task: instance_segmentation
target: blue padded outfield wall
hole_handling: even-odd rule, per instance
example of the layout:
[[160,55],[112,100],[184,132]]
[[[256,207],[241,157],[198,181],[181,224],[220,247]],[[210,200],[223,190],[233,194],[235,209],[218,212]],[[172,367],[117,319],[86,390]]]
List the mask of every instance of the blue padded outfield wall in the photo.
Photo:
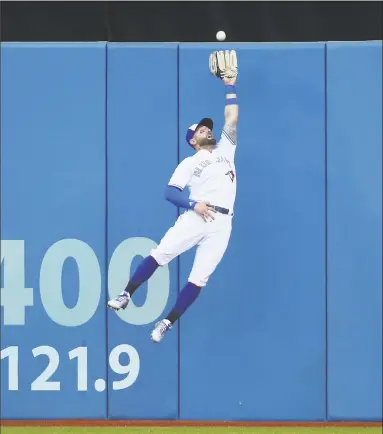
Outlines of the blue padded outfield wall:
[[[5,419],[124,419],[290,421],[382,420],[382,41],[346,43],[247,44],[5,43],[1,44],[1,416]],[[106,309],[106,300],[121,291],[141,258],[147,256],[178,216],[178,210],[163,199],[164,188],[178,162],[193,152],[184,140],[186,128],[206,115],[214,118],[216,137],[223,126],[224,92],[222,83],[208,73],[209,52],[223,47],[237,49],[240,73],[237,85],[240,102],[239,142],[236,157],[238,190],[232,237],[227,252],[200,298],[158,346],[149,339],[154,323],[168,313],[191,270],[195,249],[159,269],[134,297],[134,302],[121,314]]]

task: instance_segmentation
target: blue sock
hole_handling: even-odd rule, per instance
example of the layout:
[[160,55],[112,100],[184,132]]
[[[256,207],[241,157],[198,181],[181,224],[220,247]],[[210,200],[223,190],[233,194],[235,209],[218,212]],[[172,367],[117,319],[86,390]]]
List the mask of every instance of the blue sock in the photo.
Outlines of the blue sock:
[[150,278],[158,267],[159,265],[152,256],[147,256],[149,257],[144,258],[142,262],[140,263],[125,289],[125,292],[127,292],[132,296],[135,291],[139,286]]
[[169,314],[166,319],[173,323],[181,317],[181,316],[190,306],[196,299],[200,293],[201,287],[199,287],[190,282],[189,281],[182,290],[178,296],[176,303],[174,307]]

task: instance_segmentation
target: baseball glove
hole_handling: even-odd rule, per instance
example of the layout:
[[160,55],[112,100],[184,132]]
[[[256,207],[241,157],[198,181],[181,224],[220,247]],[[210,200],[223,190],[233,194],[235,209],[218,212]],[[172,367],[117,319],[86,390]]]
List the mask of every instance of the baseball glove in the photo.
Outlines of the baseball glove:
[[210,72],[214,75],[221,79],[226,78],[230,79],[231,78],[237,77],[238,73],[237,55],[235,50],[223,50],[221,51],[215,51],[210,54],[209,60],[209,64]]

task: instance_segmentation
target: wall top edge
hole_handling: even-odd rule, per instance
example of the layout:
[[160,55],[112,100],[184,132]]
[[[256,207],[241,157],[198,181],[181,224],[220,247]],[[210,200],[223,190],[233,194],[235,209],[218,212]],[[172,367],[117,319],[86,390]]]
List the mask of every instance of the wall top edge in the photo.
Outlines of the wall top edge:
[[34,42],[12,41],[6,42],[0,42],[0,46],[15,46],[35,48],[51,48],[55,46],[77,48],[87,47],[102,48],[107,46],[107,42],[82,42],[78,41],[74,42],[56,42],[52,41],[44,42]]
[[99,48],[103,48],[107,46],[111,48],[121,48],[125,47],[140,48],[175,48],[179,47],[183,49],[193,49],[197,48],[214,49],[238,49],[242,48],[247,49],[278,48],[285,48],[292,47],[296,48],[321,47],[324,45],[351,46],[349,45],[360,46],[374,46],[383,44],[383,40],[369,40],[367,41],[335,41],[291,42],[220,42],[216,41],[208,42],[130,42],[86,41],[58,41],[60,42],[50,41],[34,42],[14,41],[0,42],[0,46],[15,46],[35,48],[51,48],[55,46],[77,48],[90,47]]

